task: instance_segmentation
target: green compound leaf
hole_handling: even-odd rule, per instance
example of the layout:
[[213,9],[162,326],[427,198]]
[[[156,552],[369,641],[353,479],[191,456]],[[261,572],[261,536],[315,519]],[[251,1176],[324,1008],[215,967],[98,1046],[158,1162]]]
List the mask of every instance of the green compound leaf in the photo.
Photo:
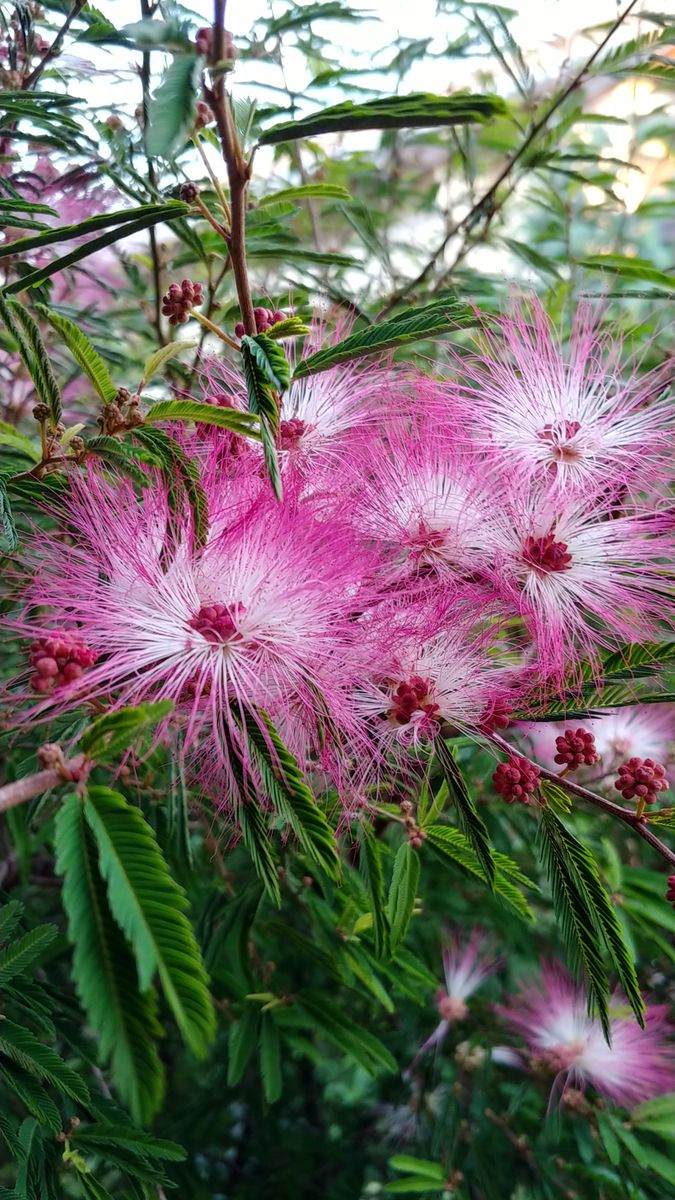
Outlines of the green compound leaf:
[[424,93],[385,97],[359,104],[349,101],[323,110],[303,119],[279,124],[264,132],[258,141],[262,145],[351,130],[428,127],[475,123],[484,123],[497,116],[506,115],[509,111],[506,102],[498,96],[475,94],[463,91],[445,97]]
[[393,951],[405,937],[413,913],[420,873],[420,860],[417,852],[407,840],[399,848],[396,855],[388,899],[388,915],[391,934],[391,946]]
[[337,877],[339,866],[335,836],[324,814],[317,804],[306,782],[297,760],[284,744],[268,715],[262,711],[258,713],[258,720],[248,717],[233,701],[233,715],[247,742],[251,759],[259,771],[264,788],[275,808],[288,823],[303,850],[311,860],[333,879]]
[[155,403],[145,415],[144,420],[146,424],[174,421],[196,422],[216,426],[227,429],[244,436],[248,436],[260,441],[260,435],[256,419],[252,414],[199,401],[181,400],[172,400]]
[[132,945],[136,959],[141,991],[149,990],[155,975],[159,976],[164,993],[184,1040],[198,1057],[205,1056],[215,1033],[215,1016],[200,951],[186,912],[188,906],[184,891],[173,879],[153,833],[140,810],[129,804],[122,795],[104,787],[90,787],[84,806],[85,817],[97,843],[101,873],[106,881],[111,912]]
[[73,971],[76,988],[91,1025],[98,1035],[101,1058],[110,1062],[113,1081],[136,1121],[149,1122],[160,1107],[164,1091],[164,1071],[157,1051],[156,1040],[162,1032],[157,1020],[155,991],[139,992],[136,963],[124,935],[112,917],[104,883],[99,872],[97,849],[79,797],[70,794],[63,802],[56,819],[55,834],[58,873],[64,877],[62,897],[68,921],[68,936],[74,947]]
[[21,358],[33,382],[40,401],[48,408],[50,426],[53,431],[61,420],[62,410],[61,394],[39,328],[28,310],[18,301],[6,301],[4,295],[0,293],[0,318],[16,341]]
[[351,335],[335,345],[319,351],[301,360],[294,372],[293,378],[298,379],[326,370],[339,363],[350,361],[369,355],[380,353],[390,348],[450,332],[454,329],[466,328],[477,323],[478,315],[472,308],[458,301],[448,300],[428,305],[414,310],[407,310],[389,320],[372,325]]
[[109,403],[115,399],[117,390],[104,361],[81,329],[66,317],[53,312],[43,305],[36,305],[37,310],[49,323],[56,332],[60,334],[75,360],[93,385],[105,404]]
[[168,67],[149,107],[148,126],[145,135],[146,152],[151,158],[160,156],[169,157],[186,139],[194,120],[196,100],[196,90],[200,61],[197,55],[184,53],[176,55]]
[[471,846],[482,868],[485,879],[490,887],[494,887],[495,862],[487,828],[467,787],[458,764],[450,747],[439,736],[435,743],[435,751],[449,790],[449,795],[453,799],[460,829]]
[[143,704],[135,707],[124,707],[103,715],[95,720],[82,737],[81,747],[86,754],[98,761],[109,761],[128,749],[138,734],[154,726],[171,714],[174,708],[174,703],[171,699]]
[[[454,862],[461,868],[484,882],[485,878],[482,865],[471,846],[460,830],[449,826],[432,824],[425,827],[429,845]],[[532,911],[517,884],[538,891],[537,885],[521,873],[516,863],[496,850],[493,854],[495,865],[494,891],[496,895],[511,907],[521,918],[533,919]]]

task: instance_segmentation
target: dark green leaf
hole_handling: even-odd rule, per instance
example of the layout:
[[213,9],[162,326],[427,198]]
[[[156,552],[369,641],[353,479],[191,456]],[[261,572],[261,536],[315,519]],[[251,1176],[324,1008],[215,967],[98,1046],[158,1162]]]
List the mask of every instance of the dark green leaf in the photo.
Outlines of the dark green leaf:
[[435,303],[415,310],[407,310],[389,320],[372,325],[351,335],[335,345],[319,351],[300,361],[294,372],[293,379],[305,377],[328,369],[336,364],[379,353],[391,347],[450,332],[454,329],[465,328],[477,323],[478,317],[474,310],[458,301],[449,300]]
[[169,499],[175,509],[179,509],[183,499],[188,503],[192,514],[195,546],[199,548],[205,544],[208,533],[209,519],[207,498],[204,490],[198,465],[186,452],[179,443],[163,430],[145,425],[133,429],[133,438],[154,455],[160,463],[169,487]]
[[305,989],[296,995],[296,1005],[309,1019],[311,1024],[328,1040],[336,1045],[338,1049],[354,1058],[373,1076],[384,1072],[396,1072],[398,1068],[395,1060],[382,1042],[367,1031],[363,1026],[350,1018],[321,991]]
[[51,1084],[55,1089],[84,1106],[88,1104],[89,1094],[86,1085],[79,1075],[69,1067],[64,1062],[51,1048],[43,1044],[32,1032],[4,1016],[0,1023],[0,1054],[5,1056],[24,1071],[41,1081]]
[[268,1104],[273,1104],[280,1098],[282,1090],[282,1082],[280,1042],[278,1027],[271,1013],[263,1013],[261,1018],[260,1049],[260,1064],[265,1098]]
[[257,201],[257,209],[288,200],[303,200],[309,198],[329,198],[344,201],[351,201],[351,196],[348,190],[340,185],[328,183],[310,183],[299,186],[286,188],[275,193],[267,194]]
[[229,1087],[235,1087],[241,1081],[248,1062],[255,1048],[258,1035],[259,1013],[252,1005],[247,1005],[239,1021],[233,1024],[230,1029],[227,1083]]
[[91,233],[116,226],[122,227],[113,240],[128,236],[128,230],[124,227],[144,222],[138,228],[143,228],[163,220],[168,220],[187,215],[191,207],[183,202],[173,200],[161,203],[146,204],[135,208],[99,214],[72,225],[55,227],[42,234],[21,239],[10,244],[0,246],[0,259],[8,256],[12,256],[55,243],[87,237]]
[[85,816],[98,846],[101,872],[107,884],[111,911],[133,947],[138,969],[140,990],[147,992],[157,972],[167,1001],[182,1035],[197,1057],[205,1056],[215,1032],[215,1016],[199,948],[186,915],[187,901],[184,892],[173,879],[152,831],[140,810],[129,804],[122,795],[107,788],[97,786],[90,788],[84,804]]
[[258,364],[256,354],[248,343],[254,340],[246,337],[242,343],[242,361],[247,388],[248,402],[250,411],[259,417],[261,434],[267,470],[275,493],[278,499],[282,499],[282,488],[275,437],[279,426],[279,410],[275,398],[270,389],[268,377]]
[[[424,827],[429,844],[442,854],[451,859],[464,870],[484,881],[484,872],[481,864],[468,841],[458,829],[449,826],[432,824]],[[516,883],[538,890],[535,884],[520,872],[516,864],[506,856],[494,851],[495,870],[494,889],[496,895],[510,906],[522,917],[531,919],[533,915],[525,898]]]
[[21,357],[35,385],[36,391],[41,401],[49,410],[50,427],[53,431],[61,419],[62,411],[61,394],[45,347],[38,327],[28,310],[18,301],[6,302],[4,295],[0,294],[0,316],[17,343]]
[[104,403],[108,403],[116,398],[117,389],[103,360],[81,329],[66,317],[52,312],[45,305],[36,305],[37,309],[61,336],[76,361],[95,388]]
[[99,1038],[101,1059],[111,1062],[113,1081],[137,1121],[150,1121],[161,1103],[164,1087],[164,1074],[155,1043],[161,1032],[156,1015],[156,997],[154,992],[139,993],[136,965],[125,938],[111,915],[104,884],[99,873],[95,842],[85,819],[82,801],[71,794],[63,802],[57,815],[55,830],[58,873],[64,876],[63,902],[68,920],[69,937],[74,946],[73,972],[76,986],[89,1020]]
[[349,101],[321,111],[306,118],[277,125],[266,131],[259,139],[260,144],[270,144],[307,137],[350,130],[445,126],[470,123],[484,123],[495,117],[508,114],[507,103],[498,96],[474,94],[459,91],[445,97],[422,93],[385,97],[359,104]]
[[[28,273],[4,288],[4,295],[25,291],[36,286],[57,273],[123,238],[129,237],[162,221],[168,221],[184,215],[188,210],[188,206],[176,201],[160,206],[146,206],[155,209],[154,213],[125,224],[87,242],[63,257],[58,258],[42,267]],[[72,237],[80,236],[79,233],[71,233]]]
[[420,868],[419,856],[407,840],[399,848],[396,855],[388,899],[388,915],[391,934],[391,945],[393,951],[404,938],[413,912],[419,880]]
[[34,929],[5,948],[0,955],[0,987],[4,986],[38,960],[57,935],[57,927],[50,925],[45,925]]
[[382,847],[370,822],[362,822],[359,827],[360,850],[359,855],[359,869],[367,889],[370,900],[373,922],[373,933],[375,953],[378,958],[389,957],[391,950],[389,921],[386,902]]
[[6,477],[0,476],[0,553],[12,553],[18,545],[18,537],[12,511],[7,493]]
[[[287,389],[290,381],[290,367],[283,348],[265,334],[258,334],[252,337],[245,336],[241,340],[242,348],[246,346],[255,360],[262,375],[272,387],[281,394]],[[275,404],[275,416],[278,423],[278,411]]]
[[277,810],[289,824],[303,850],[313,862],[334,879],[337,875],[339,865],[334,834],[324,814],[317,804],[294,757],[284,744],[267,714],[261,711],[256,719],[247,716],[238,706],[233,704],[233,714],[247,742],[252,761],[258,769],[266,792]]
[[452,750],[440,736],[435,743],[436,754],[449,790],[449,794],[455,805],[459,827],[474,851],[481,865],[486,881],[492,889],[494,885],[495,864],[488,831],[468,790]]
[[242,435],[260,439],[255,417],[248,413],[231,408],[223,407],[198,401],[184,400],[171,400],[155,403],[145,415],[144,419],[146,423],[157,423],[167,421],[192,421],[228,429]]

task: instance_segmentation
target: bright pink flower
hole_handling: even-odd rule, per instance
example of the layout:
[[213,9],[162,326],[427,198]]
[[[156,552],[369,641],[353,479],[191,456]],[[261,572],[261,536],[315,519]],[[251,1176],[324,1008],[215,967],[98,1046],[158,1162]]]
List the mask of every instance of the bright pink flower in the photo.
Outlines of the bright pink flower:
[[599,316],[585,303],[578,309],[567,345],[563,347],[560,336],[539,302],[534,296],[527,307],[497,322],[495,330],[484,330],[481,353],[460,360],[461,389],[471,404],[474,416],[472,434],[476,444],[503,457],[504,471],[528,483],[539,483],[565,494],[586,494],[604,489],[632,489],[646,483],[651,490],[660,479],[673,477],[667,461],[672,454],[675,413],[672,402],[665,394],[671,369],[669,365],[646,372],[623,368],[621,341],[602,331]]
[[495,956],[493,942],[481,930],[473,929],[464,945],[457,936],[445,943],[442,953],[445,987],[436,994],[436,1006],[441,1019],[433,1032],[418,1051],[415,1062],[429,1049],[441,1045],[453,1022],[464,1020],[469,1012],[468,1002],[474,994],[500,967],[500,959]]
[[500,637],[498,626],[476,621],[480,601],[474,588],[464,593],[459,593],[449,602],[419,602],[403,595],[397,604],[382,604],[363,625],[363,637],[373,643],[372,656],[378,667],[361,690],[357,702],[375,737],[392,751],[434,738],[444,722],[463,731],[479,731],[498,709],[502,709],[516,693],[522,668]]
[[522,988],[501,1012],[509,1023],[527,1042],[532,1057],[547,1063],[556,1075],[554,1090],[569,1085],[582,1089],[589,1084],[608,1098],[627,1108],[675,1089],[675,1045],[671,1039],[675,1031],[666,1018],[667,1006],[649,1006],[646,1018],[646,1027],[643,1031],[630,1014],[614,1015],[610,1021],[611,1046],[607,1044],[599,1021],[588,1015],[585,995],[564,970],[555,964],[544,967],[539,983]]
[[[612,776],[620,763],[636,755],[653,758],[666,763],[671,759],[675,740],[675,712],[672,705],[663,704],[647,705],[636,704],[612,710],[597,718],[584,718],[584,725],[594,736],[596,749],[601,761],[593,771],[593,775]],[[556,738],[576,727],[555,722],[525,723],[519,725],[519,733],[526,738],[533,758],[551,769],[555,770]]]
[[651,511],[636,509],[615,517],[606,501],[577,501],[559,504],[514,492],[507,500],[501,537],[501,578],[512,582],[514,602],[526,620],[536,640],[543,666],[560,673],[580,655],[593,659],[601,647],[613,648],[624,642],[659,638],[664,622],[673,623],[674,580],[670,566],[675,552],[675,519],[671,510]]
[[366,672],[354,613],[373,597],[368,584],[373,553],[362,549],[349,528],[335,520],[315,521],[309,506],[278,505],[268,493],[256,503],[240,487],[223,496],[220,480],[209,495],[213,531],[203,552],[193,550],[188,520],[170,512],[167,494],[158,483],[145,489],[139,501],[128,483],[108,483],[92,470],[75,482],[64,507],[72,542],[36,541],[37,570],[27,592],[28,604],[46,610],[44,627],[34,620],[23,623],[22,630],[36,639],[47,633],[53,621],[49,609],[76,631],[99,659],[81,678],[60,688],[41,703],[69,707],[90,696],[105,696],[118,705],[167,698],[174,701],[185,732],[185,745],[227,769],[232,744],[240,746],[239,712],[252,721],[263,708],[288,734],[291,748],[303,758],[330,739],[334,727],[346,741],[359,724],[349,698]]

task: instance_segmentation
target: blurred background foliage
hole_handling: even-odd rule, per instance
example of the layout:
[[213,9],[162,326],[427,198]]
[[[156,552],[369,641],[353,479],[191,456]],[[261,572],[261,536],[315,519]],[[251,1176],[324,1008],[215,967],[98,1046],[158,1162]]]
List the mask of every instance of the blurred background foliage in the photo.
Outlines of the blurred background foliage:
[[[514,1040],[494,1012],[526,970],[562,953],[546,880],[533,854],[528,813],[490,806],[487,818],[497,850],[513,859],[533,882],[510,900],[489,895],[458,852],[424,844],[422,879],[408,933],[388,958],[378,945],[378,914],[385,907],[401,833],[394,823],[376,829],[373,843],[348,847],[342,888],[316,880],[311,863],[283,844],[280,911],[265,896],[248,853],[186,787],[176,764],[138,735],[117,784],[155,832],[172,878],[186,890],[218,1017],[217,1038],[201,1061],[182,1041],[165,987],[139,998],[128,946],[109,980],[103,960],[74,960],[66,935],[72,912],[56,861],[69,850],[60,791],[8,811],[0,826],[0,1192],[3,1200],[188,1196],[192,1200],[347,1200],[401,1193],[485,1200],[661,1199],[675,1194],[675,1096],[629,1115],[592,1093],[547,1115],[551,1076],[511,1066],[497,1050]],[[272,127],[336,104],[425,90],[451,95],[460,88],[502,97],[493,119],[448,127],[329,133],[259,146],[255,158],[246,231],[255,302],[309,314],[317,308],[358,329],[408,306],[456,296],[490,311],[503,309],[510,293],[535,288],[564,328],[579,295],[595,296],[649,363],[671,354],[675,259],[674,131],[675,23],[672,13],[637,4],[622,22],[588,5],[589,28],[548,48],[549,73],[518,42],[512,28],[525,13],[492,4],[441,1],[414,38],[396,34],[396,5],[381,5],[379,25],[355,8],[325,0],[320,3],[279,3],[250,27],[231,19],[236,59],[231,79],[241,139],[251,148]],[[80,5],[61,40],[58,35],[74,6],[64,2],[0,4],[0,272],[9,288],[36,270],[45,275],[31,295],[87,333],[119,386],[136,387],[149,356],[176,335],[192,343],[166,360],[145,391],[156,400],[178,393],[203,398],[195,353],[212,341],[161,322],[158,301],[170,280],[186,276],[204,283],[207,314],[229,329],[239,316],[223,242],[199,214],[138,228],[126,239],[105,219],[66,242],[45,240],[48,230],[116,211],[175,200],[182,182],[198,182],[207,201],[212,184],[207,168],[224,175],[214,131],[202,130],[200,153],[188,137],[196,99],[194,39],[211,12],[171,3]],[[645,987],[653,1000],[674,1004],[675,916],[663,900],[664,871],[627,831],[576,813],[574,828],[595,853]],[[434,996],[442,981],[441,950],[446,931],[470,931],[477,921],[503,953],[503,963],[438,1050],[412,1062],[438,1021]],[[20,470],[35,450],[34,388],[3,328],[0,361],[3,463]],[[92,393],[50,325],[42,329],[62,385],[68,426],[79,431],[96,412]],[[2,732],[5,781],[35,770],[36,734]],[[459,759],[482,809],[489,793],[490,757],[462,746]],[[445,369],[443,343],[428,341],[396,352]],[[93,883],[87,910],[118,944],[106,900]],[[106,1051],[89,1023],[97,987],[100,1007],[111,1007]],[[14,492],[19,523],[37,519],[28,483]],[[63,719],[50,729],[49,740],[66,743],[81,730]],[[6,674],[14,672],[18,649],[6,646]],[[94,776],[99,792],[111,781],[105,766]],[[122,1044],[129,1057],[109,1065]]]

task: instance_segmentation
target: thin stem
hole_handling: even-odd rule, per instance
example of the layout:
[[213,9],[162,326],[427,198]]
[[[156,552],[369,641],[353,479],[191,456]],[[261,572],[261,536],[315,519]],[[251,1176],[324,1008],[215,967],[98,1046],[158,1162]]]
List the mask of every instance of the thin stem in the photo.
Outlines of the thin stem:
[[588,71],[616,32],[637,5],[638,0],[631,0],[623,11],[619,14],[598,46],[566,87],[554,100],[538,121],[532,125],[528,134],[515,153],[508,161],[496,179],[474,204],[467,214],[450,228],[422,270],[413,280],[408,282],[394,292],[380,313],[380,317],[386,316],[408,293],[415,291],[429,276],[452,239],[466,228],[470,229],[485,211],[490,219],[495,215],[495,199],[497,191],[545,128],[552,117],[570,95],[580,85]]
[[[149,236],[153,275],[154,295],[154,308],[153,323],[159,345],[163,346],[167,342],[162,323],[161,299],[163,291],[162,280],[162,265],[160,259],[156,228],[152,225],[149,230]],[[141,74],[142,92],[143,138],[145,139],[149,112],[150,90],[150,75],[151,69],[150,52],[145,51],[142,56]],[[152,191],[156,194],[158,181],[154,164],[151,158],[146,154],[148,182]],[[146,20],[152,18],[157,6],[148,0],[140,0],[142,18]]]
[[8,784],[0,788],[0,813],[11,808],[34,798],[64,782],[64,775],[58,769],[47,769]]
[[219,66],[224,60],[224,36],[225,0],[214,0],[213,44],[212,63],[219,70],[210,89],[205,88],[205,97],[213,112],[227,169],[230,193],[231,229],[228,242],[241,316],[247,334],[256,335],[256,325],[246,263],[245,244],[246,193],[250,175],[250,165],[246,162],[235,130],[229,97],[225,90],[223,75]]
[[[649,829],[644,817],[636,812],[622,807],[592,792],[580,785],[544,767],[528,758],[532,765],[536,766],[543,778],[551,781],[570,793],[582,799],[630,827],[635,833],[652,846],[671,866],[675,866],[675,853]],[[510,755],[514,754],[514,747],[497,734],[492,732],[489,739],[501,749]],[[521,753],[520,757],[527,758]]]
[[226,220],[230,221],[230,209],[221,185],[210,164],[203,148],[198,132],[195,132],[192,138],[193,144],[199,153],[217,196]]
[[240,345],[226,334],[208,318],[193,308],[190,308],[190,315],[199,321],[203,327],[218,337],[235,350],[240,350]]
[[85,6],[86,0],[76,0],[65,21],[54,40],[32,72],[27,75],[22,85],[24,90],[28,90],[36,84],[50,61],[59,54],[62,43],[72,23]]

